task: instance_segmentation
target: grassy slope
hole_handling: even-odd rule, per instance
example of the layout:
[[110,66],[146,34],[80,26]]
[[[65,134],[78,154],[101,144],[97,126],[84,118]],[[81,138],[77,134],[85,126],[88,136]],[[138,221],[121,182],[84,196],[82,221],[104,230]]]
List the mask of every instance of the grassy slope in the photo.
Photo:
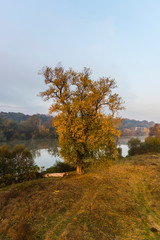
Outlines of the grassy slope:
[[105,166],[90,168],[83,176],[69,176],[62,179],[41,179],[11,186],[0,190],[0,240],[6,240],[10,239],[17,240],[23,240],[27,239],[36,240],[40,239],[49,240],[59,239],[68,240],[75,239],[90,240],[94,239],[113,240],[141,240],[160,239],[160,233],[155,233],[150,230],[153,227],[160,230],[160,155],[146,155],[133,157],[122,161],[109,168]]

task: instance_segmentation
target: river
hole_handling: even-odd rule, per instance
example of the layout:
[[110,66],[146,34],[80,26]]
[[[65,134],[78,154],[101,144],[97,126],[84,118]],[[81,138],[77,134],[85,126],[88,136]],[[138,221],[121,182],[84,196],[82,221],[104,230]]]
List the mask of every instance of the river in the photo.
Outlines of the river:
[[[4,145],[8,145],[12,147],[13,147],[17,144],[22,144],[26,146],[32,153],[34,158],[35,164],[39,166],[40,168],[42,167],[46,168],[45,169],[50,167],[53,166],[56,161],[63,161],[63,159],[59,156],[58,152],[59,148],[57,139],[48,140],[44,139],[42,140],[31,140],[17,141],[13,141],[0,143],[0,146]],[[128,148],[127,143],[131,137],[122,137],[119,139],[118,146],[120,146],[122,149],[122,155],[123,157],[127,156],[128,152]],[[146,136],[139,136],[138,138],[143,142]]]

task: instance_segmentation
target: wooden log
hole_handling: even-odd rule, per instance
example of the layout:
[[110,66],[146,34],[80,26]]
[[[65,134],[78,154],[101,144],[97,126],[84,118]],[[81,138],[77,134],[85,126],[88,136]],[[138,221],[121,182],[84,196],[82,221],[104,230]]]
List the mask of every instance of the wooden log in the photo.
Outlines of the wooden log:
[[69,174],[65,172],[62,173],[47,173],[44,175],[42,176],[47,178],[48,177],[63,177]]

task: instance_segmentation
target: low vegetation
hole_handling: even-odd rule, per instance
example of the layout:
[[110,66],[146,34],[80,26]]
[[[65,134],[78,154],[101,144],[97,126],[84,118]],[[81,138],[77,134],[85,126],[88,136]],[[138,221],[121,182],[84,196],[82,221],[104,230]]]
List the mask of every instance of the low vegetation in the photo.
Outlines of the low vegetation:
[[128,145],[129,149],[128,154],[131,156],[139,154],[154,153],[160,153],[160,139],[156,137],[152,136],[153,137],[147,137],[145,140],[145,142],[141,142],[140,139],[136,138],[132,138],[128,141]]
[[120,240],[156,240],[160,239],[160,206],[159,202],[160,194],[160,154],[152,155],[140,155],[127,158],[115,163],[109,167],[106,163],[97,164],[89,167],[83,175],[72,174],[60,179],[53,178],[47,179],[38,179],[6,187],[0,190],[0,232],[1,240],[59,240],[76,240],[74,239],[93,240],[98,239],[111,240],[115,239]]
[[22,145],[17,145],[12,149],[11,150],[9,146],[5,145],[0,147],[0,187],[2,187],[15,183],[21,182],[27,180],[33,179],[39,176],[40,175],[38,171],[40,169],[36,166],[35,166],[33,158],[31,152]]
[[73,167],[67,163],[65,163],[60,161],[56,161],[54,165],[52,167],[45,169],[47,170],[42,173],[58,173],[69,172],[77,170],[75,169],[77,168]]

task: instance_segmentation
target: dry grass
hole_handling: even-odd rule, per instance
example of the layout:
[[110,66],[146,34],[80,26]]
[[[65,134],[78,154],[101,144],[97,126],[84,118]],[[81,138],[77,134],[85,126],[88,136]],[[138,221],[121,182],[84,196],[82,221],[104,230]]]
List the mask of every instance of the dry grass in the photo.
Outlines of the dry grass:
[[123,160],[110,167],[103,165],[99,167],[91,167],[84,175],[80,176],[73,175],[60,179],[41,179],[11,186],[0,190],[0,240],[52,240],[56,239],[65,240],[130,240],[153,240],[160,239],[160,233],[151,231],[151,227],[160,232],[160,155],[148,155],[144,156],[137,156]]

